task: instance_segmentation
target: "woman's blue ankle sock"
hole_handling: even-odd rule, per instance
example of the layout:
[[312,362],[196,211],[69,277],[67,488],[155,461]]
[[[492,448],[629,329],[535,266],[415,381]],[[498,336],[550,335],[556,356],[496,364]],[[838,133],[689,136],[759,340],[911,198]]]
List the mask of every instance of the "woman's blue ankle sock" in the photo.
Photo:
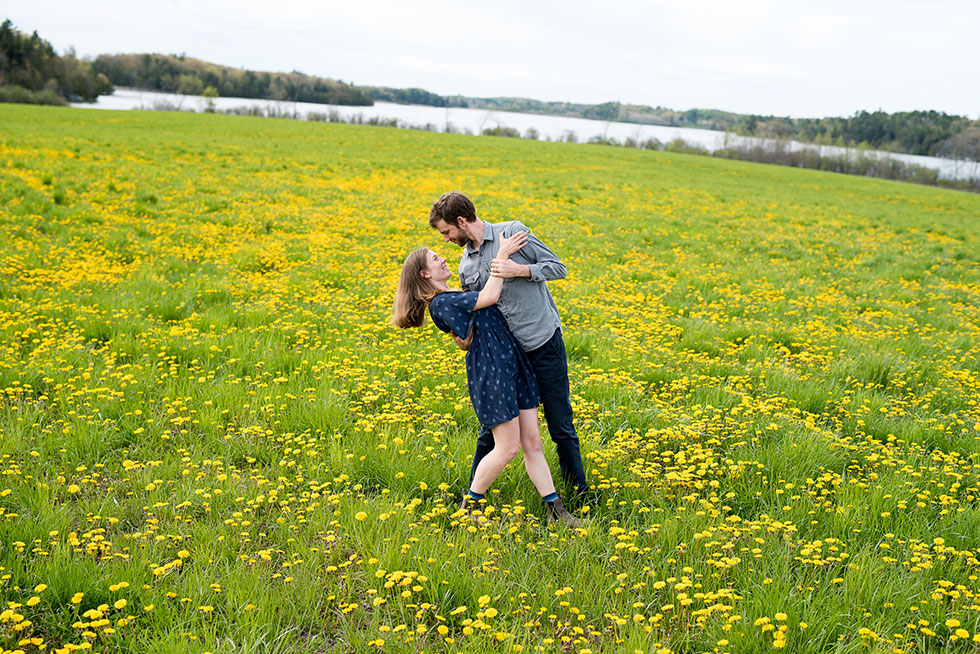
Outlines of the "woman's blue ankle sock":
[[486,494],[481,494],[474,491],[470,489],[467,494],[470,498],[476,501],[483,500]]
[[553,492],[545,496],[542,496],[542,501],[546,503],[553,502],[559,498],[557,492]]

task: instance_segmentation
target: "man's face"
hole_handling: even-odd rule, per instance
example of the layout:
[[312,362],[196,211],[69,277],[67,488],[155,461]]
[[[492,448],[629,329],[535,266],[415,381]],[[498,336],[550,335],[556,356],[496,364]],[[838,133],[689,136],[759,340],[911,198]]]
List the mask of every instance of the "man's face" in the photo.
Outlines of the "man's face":
[[[459,227],[452,225],[441,219],[436,222],[435,227],[443,237],[445,242],[452,242],[460,247],[465,246],[470,239],[468,233]],[[458,220],[460,226],[465,225],[464,220]]]

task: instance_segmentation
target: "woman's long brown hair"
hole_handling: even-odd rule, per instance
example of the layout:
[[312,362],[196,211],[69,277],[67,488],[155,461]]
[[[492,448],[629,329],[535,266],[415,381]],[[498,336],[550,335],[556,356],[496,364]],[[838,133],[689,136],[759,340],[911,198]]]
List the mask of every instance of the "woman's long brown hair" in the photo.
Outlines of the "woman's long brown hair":
[[430,301],[438,292],[420,273],[428,267],[426,261],[429,248],[422,247],[408,255],[404,261],[397,290],[393,303],[392,322],[399,328],[421,327],[424,321],[425,311]]

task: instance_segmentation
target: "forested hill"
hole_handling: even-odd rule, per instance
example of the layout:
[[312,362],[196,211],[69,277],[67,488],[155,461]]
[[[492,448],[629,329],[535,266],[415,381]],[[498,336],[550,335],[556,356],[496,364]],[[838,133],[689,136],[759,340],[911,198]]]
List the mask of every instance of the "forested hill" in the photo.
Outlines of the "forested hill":
[[791,118],[764,117],[755,115],[741,116],[731,131],[748,135],[791,139],[806,142],[841,145],[867,145],[876,149],[930,156],[950,156],[958,146],[958,136],[972,134],[975,139],[980,126],[980,121],[971,121],[967,118],[935,111],[917,111],[889,113],[880,110],[875,112],[861,111],[849,117]]
[[10,20],[5,20],[0,27],[0,102],[11,102],[37,104],[65,104],[69,101],[92,101],[99,95],[112,93],[113,88],[108,79],[94,71],[89,62],[76,58],[71,51],[62,56],[57,55],[50,43],[40,38],[36,31],[29,36],[18,31]]
[[289,73],[258,72],[227,67],[180,55],[142,54],[99,55],[92,64],[95,71],[104,74],[114,85],[191,95],[202,95],[210,86],[219,96],[268,99],[342,105],[373,105],[372,98],[355,86],[339,81],[307,75],[296,71]]

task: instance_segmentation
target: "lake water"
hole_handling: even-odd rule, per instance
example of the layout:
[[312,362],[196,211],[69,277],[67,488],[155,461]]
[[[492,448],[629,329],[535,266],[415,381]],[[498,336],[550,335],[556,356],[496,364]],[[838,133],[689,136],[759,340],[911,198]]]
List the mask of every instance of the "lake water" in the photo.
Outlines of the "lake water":
[[[572,133],[577,141],[585,142],[597,136],[622,142],[629,138],[640,143],[654,138],[665,144],[678,138],[711,151],[743,141],[743,137],[721,131],[592,120],[580,118],[463,108],[445,108],[377,102],[368,108],[228,97],[214,98],[215,108],[220,112],[254,107],[263,114],[270,112],[306,118],[310,113],[336,112],[346,120],[395,119],[399,127],[428,127],[436,131],[456,131],[477,134],[488,128],[501,127],[516,129],[522,136],[533,128],[541,140],[567,140]],[[96,103],[75,103],[74,107],[118,110],[172,108],[202,113],[207,105],[206,98],[123,88],[117,88],[113,95],[99,97]],[[876,152],[876,156],[888,157],[938,170],[941,177],[952,179],[980,177],[980,163],[904,154]],[[844,148],[790,142],[792,148],[814,148],[827,156],[848,151]]]

